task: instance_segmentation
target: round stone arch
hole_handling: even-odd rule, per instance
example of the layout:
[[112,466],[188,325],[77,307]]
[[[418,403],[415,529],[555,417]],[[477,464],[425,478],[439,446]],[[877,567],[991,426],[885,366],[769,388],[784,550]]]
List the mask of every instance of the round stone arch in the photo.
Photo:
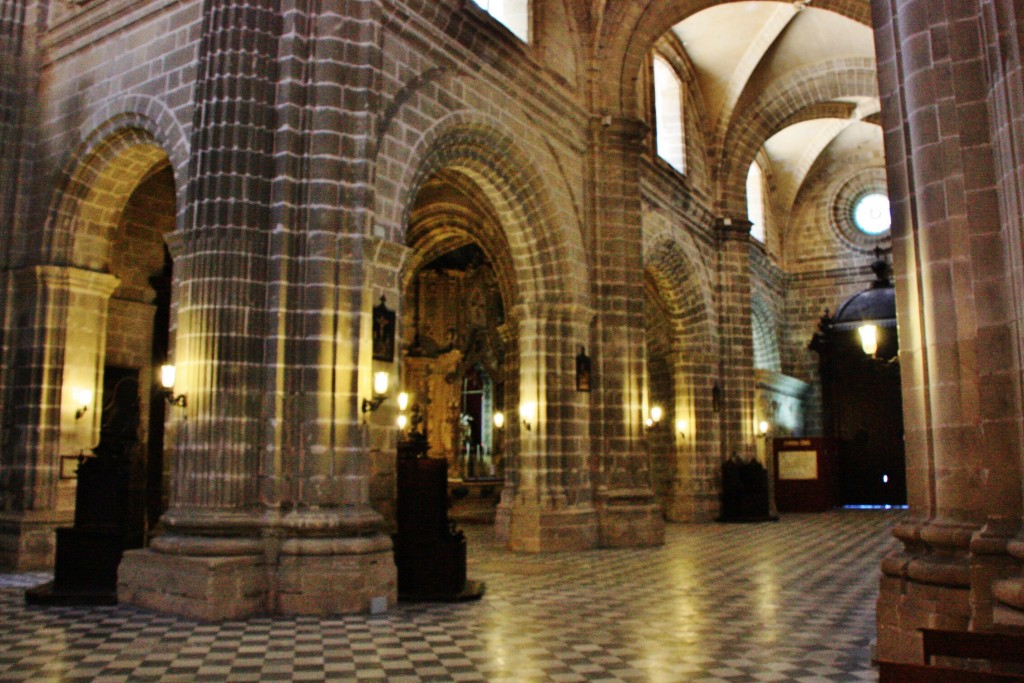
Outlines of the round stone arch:
[[405,292],[412,277],[421,267],[448,252],[473,242],[480,246],[494,269],[503,301],[508,305],[520,300],[515,270],[510,247],[496,216],[487,201],[473,201],[473,194],[477,187],[474,182],[463,174],[447,170],[434,175],[434,180],[456,190],[465,201],[436,201],[417,208],[411,212],[407,232],[407,245],[412,251],[406,263],[401,286]]
[[155,127],[150,119],[129,113],[119,115],[107,121],[93,132],[68,159],[58,176],[58,185],[47,215],[43,257],[47,262],[60,263],[98,272],[106,271],[109,265],[111,236],[126,202],[139,184],[154,173],[169,165],[175,177],[176,207],[176,224],[179,228],[184,215],[183,161],[171,159],[164,146],[153,132]]
[[558,182],[552,183],[537,172],[538,165],[526,155],[510,134],[503,132],[497,122],[457,113],[445,117],[423,133],[408,155],[408,162],[391,176],[377,178],[377,220],[379,229],[391,233],[393,240],[404,242],[414,205],[421,189],[428,180],[442,172],[456,172],[473,184],[486,200],[507,242],[515,275],[517,299],[507,304],[530,307],[539,302],[553,302],[590,307],[584,251],[580,227],[568,212],[557,210],[551,198],[552,185],[560,196],[567,197],[571,194]]
[[[716,416],[717,354],[718,336],[711,322],[715,316],[710,295],[703,287],[694,265],[678,243],[671,239],[653,246],[645,258],[645,278],[654,288],[668,314],[671,338],[672,380],[675,404],[667,411],[666,418],[674,439],[675,471],[672,490],[665,507],[666,518],[675,521],[701,521],[711,519],[717,511],[718,480],[717,475],[721,446],[720,424]],[[683,431],[676,428],[677,419],[686,421]]]
[[717,204],[721,215],[740,217],[746,216],[746,177],[750,165],[766,140],[792,122],[800,120],[799,112],[807,109],[814,110],[823,103],[845,97],[878,97],[877,78],[873,61],[861,58],[832,60],[796,70],[774,83],[753,101],[739,103],[735,109],[743,113],[732,121],[720,150],[720,158],[717,167]]
[[[723,0],[646,0],[642,2],[608,3],[597,43],[601,47],[596,59],[597,67],[596,72],[604,76],[594,83],[597,106],[602,113],[629,118],[640,118],[636,81],[647,54],[656,41],[675,24],[700,11],[721,4]],[[817,9],[832,11],[865,25],[871,26],[870,0],[817,0],[813,6]]]
[[[376,236],[407,244],[419,195],[431,181],[443,175],[480,201],[485,220],[437,234],[438,250],[470,236],[481,241],[499,270],[512,299],[504,302],[509,320],[514,320],[516,352],[519,363],[515,391],[520,405],[533,402],[537,415],[527,430],[515,419],[506,423],[505,443],[511,448],[496,523],[497,535],[513,549],[531,551],[583,549],[597,545],[597,530],[589,468],[589,395],[576,390],[576,357],[580,347],[589,347],[593,314],[580,222],[570,208],[576,204],[553,155],[538,161],[524,150],[547,150],[540,139],[516,140],[498,121],[459,111],[434,122],[408,150],[405,164],[391,162],[380,166],[377,181]],[[400,142],[383,138],[382,149],[393,149]],[[412,255],[405,267],[409,270],[418,257]]]

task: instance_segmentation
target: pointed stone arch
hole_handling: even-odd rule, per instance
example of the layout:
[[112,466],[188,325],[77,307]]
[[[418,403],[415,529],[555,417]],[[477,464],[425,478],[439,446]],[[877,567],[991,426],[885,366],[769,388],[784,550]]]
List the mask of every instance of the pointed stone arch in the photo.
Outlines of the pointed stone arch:
[[813,109],[824,103],[847,97],[878,97],[876,69],[873,60],[862,58],[832,60],[799,69],[776,81],[753,101],[741,101],[737,109],[745,113],[733,120],[719,152],[720,158],[716,173],[718,201],[722,215],[741,217],[746,215],[746,174],[763,143],[782,128],[799,119],[799,113],[806,109]]
[[[648,52],[655,41],[674,25],[691,15],[715,5],[721,4],[721,0],[677,0],[663,1],[647,0],[643,2],[608,3],[602,22],[596,58],[597,67],[595,73],[602,75],[601,81],[593,83],[598,110],[608,114],[636,118],[640,117],[636,80]],[[815,8],[835,12],[867,26],[871,26],[871,12],[869,0],[820,0],[814,3]]]
[[751,318],[753,337],[754,367],[759,370],[781,371],[781,361],[779,331],[778,321],[771,308],[761,297],[755,294],[751,301]]

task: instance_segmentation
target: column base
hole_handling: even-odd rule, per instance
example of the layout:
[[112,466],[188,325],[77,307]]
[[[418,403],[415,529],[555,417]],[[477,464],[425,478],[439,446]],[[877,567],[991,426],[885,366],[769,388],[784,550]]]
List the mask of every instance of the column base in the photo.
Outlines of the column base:
[[221,556],[207,557],[164,554],[150,549],[125,551],[118,572],[118,602],[205,621],[214,621],[247,618],[267,611],[267,575],[263,555]]
[[596,504],[599,529],[599,542],[602,547],[644,547],[664,544],[665,521],[661,508],[656,504],[651,493],[645,490],[604,491],[598,494]]
[[397,574],[390,537],[381,535],[365,538],[314,539],[289,539],[282,543],[276,571],[276,592],[271,609],[274,614],[326,616],[332,614],[383,612],[397,603]]
[[[254,539],[244,542],[251,552],[231,555],[188,554],[187,544],[167,546],[172,552],[150,549],[126,551],[118,571],[118,598],[120,602],[206,621],[241,619],[261,614],[325,616],[331,614],[384,611],[397,602],[397,581],[390,539],[382,535],[354,538]],[[199,553],[209,549],[200,542],[196,547]],[[254,544],[262,548],[262,552],[251,553]]]
[[698,495],[688,492],[673,492],[666,502],[664,513],[665,519],[670,522],[699,523],[714,521],[720,515],[720,502],[718,494]]
[[533,553],[589,550],[597,547],[598,537],[595,511],[590,506],[558,509],[548,509],[537,506],[525,505],[515,502],[509,505],[502,501],[496,512],[495,528],[497,538],[512,550]]
[[881,561],[882,574],[876,608],[877,630],[877,660],[920,664],[923,660],[923,644],[919,628],[937,628],[953,630],[968,630],[972,621],[969,550],[972,528],[968,525],[931,522],[910,522],[897,525],[893,534],[903,542],[905,549],[891,553]]
[[8,513],[0,514],[0,568],[19,572],[23,571],[52,570],[54,566],[56,546],[56,528],[64,526],[70,526],[73,521],[73,511],[64,514],[52,513],[41,516],[37,513]]

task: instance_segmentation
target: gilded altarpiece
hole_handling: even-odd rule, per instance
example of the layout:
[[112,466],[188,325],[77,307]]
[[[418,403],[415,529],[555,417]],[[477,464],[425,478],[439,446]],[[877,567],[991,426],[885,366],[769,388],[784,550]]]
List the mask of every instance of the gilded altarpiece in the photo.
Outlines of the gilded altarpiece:
[[412,317],[403,321],[402,372],[404,389],[410,394],[411,430],[424,433],[430,446],[429,457],[447,459],[450,479],[501,478],[504,460],[502,430],[494,425],[494,413],[504,411],[507,337],[503,303],[494,272],[478,255],[463,266],[457,259],[439,259],[439,263],[452,262],[452,268],[435,263],[419,271],[411,283],[406,315]]

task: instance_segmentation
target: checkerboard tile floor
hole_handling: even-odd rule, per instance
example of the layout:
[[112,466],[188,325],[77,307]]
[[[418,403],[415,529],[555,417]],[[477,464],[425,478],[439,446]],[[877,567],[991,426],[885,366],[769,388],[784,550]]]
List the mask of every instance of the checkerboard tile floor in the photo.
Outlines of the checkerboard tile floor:
[[818,515],[787,515],[778,523],[743,525],[668,525],[665,546],[652,549],[603,550],[566,555],[510,554],[493,542],[490,528],[468,526],[470,577],[487,583],[487,594],[478,602],[447,604],[402,604],[386,614],[317,618],[265,618],[206,624],[125,606],[80,608],[25,606],[24,589],[48,579],[45,574],[0,574],[0,681],[493,681],[592,681],[721,683],[738,682],[822,683],[878,680],[869,662],[880,557],[895,544],[886,530],[904,513],[889,511],[839,511]]

